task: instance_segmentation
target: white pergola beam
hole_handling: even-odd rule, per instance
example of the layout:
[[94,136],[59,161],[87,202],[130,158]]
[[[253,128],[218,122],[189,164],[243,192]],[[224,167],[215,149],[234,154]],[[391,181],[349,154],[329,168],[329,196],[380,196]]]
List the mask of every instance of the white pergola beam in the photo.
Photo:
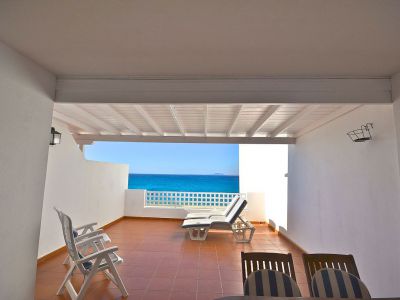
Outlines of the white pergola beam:
[[163,131],[159,126],[157,122],[153,119],[141,105],[134,105],[134,106],[137,111],[153,129],[156,132],[160,135],[164,135]]
[[74,114],[78,115],[83,119],[87,121],[89,125],[94,125],[99,128],[100,128],[100,131],[105,132],[116,134],[120,134],[120,131],[116,128],[110,124],[100,119],[94,115],[78,105],[69,105],[70,109],[74,112]]
[[297,139],[290,137],[218,137],[204,136],[200,137],[188,136],[149,136],[127,135],[122,135],[118,136],[114,135],[90,135],[83,134],[79,135],[74,135],[75,140],[79,143],[87,143],[97,141],[134,142],[154,142],[161,143],[159,142],[172,143],[196,143],[241,144],[294,144]]
[[94,133],[98,133],[98,130],[88,125],[73,118],[63,114],[59,112],[54,110],[53,113],[53,118],[54,118],[68,125],[79,128],[84,131],[87,132]]
[[227,136],[231,136],[233,129],[235,126],[240,116],[240,114],[243,108],[243,105],[239,105],[239,106],[233,118],[227,133]]
[[344,105],[330,114],[313,123],[296,133],[296,137],[300,137],[308,133],[325,125],[346,114],[362,106],[363,105]]
[[315,105],[309,105],[304,108],[299,112],[285,121],[271,132],[270,136],[273,137],[275,137],[285,130],[291,126],[297,121],[314,110],[319,106]]
[[332,104],[341,104],[392,103],[390,78],[226,78],[196,79],[183,77],[179,79],[173,78],[105,78],[71,77],[58,79],[56,89],[56,102],[74,103],[103,103],[168,104],[190,103],[194,104],[231,103],[243,104],[250,103],[282,104],[286,103],[317,104],[321,103]]
[[247,135],[253,137],[256,133],[266,122],[279,108],[279,105],[272,105],[268,107],[266,111],[256,122],[250,130]]
[[105,105],[105,108],[117,119],[128,129],[133,132],[137,134],[142,134],[141,130],[134,125],[133,123],[120,113],[111,105]]
[[185,136],[186,134],[185,129],[183,125],[183,124],[178,116],[176,109],[174,105],[169,105],[169,107],[170,111],[175,123],[179,130],[182,135]]

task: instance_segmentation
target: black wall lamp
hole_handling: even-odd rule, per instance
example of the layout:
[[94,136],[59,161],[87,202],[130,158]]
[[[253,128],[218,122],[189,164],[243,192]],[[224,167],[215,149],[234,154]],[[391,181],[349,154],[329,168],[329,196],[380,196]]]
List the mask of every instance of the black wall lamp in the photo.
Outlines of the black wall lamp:
[[56,131],[54,127],[51,127],[51,134],[50,141],[50,145],[55,145],[60,144],[61,140],[61,133],[57,131]]

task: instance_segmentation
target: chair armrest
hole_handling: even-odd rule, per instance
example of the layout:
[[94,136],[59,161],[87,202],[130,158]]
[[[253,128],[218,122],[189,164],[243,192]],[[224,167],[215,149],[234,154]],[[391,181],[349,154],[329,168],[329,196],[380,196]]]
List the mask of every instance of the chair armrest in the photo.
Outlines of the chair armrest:
[[103,232],[103,230],[101,229],[100,229],[80,235],[79,236],[75,238],[75,242],[79,242],[85,239],[102,234]]
[[104,238],[100,235],[96,235],[96,236],[85,239],[77,243],[76,244],[77,247],[79,247],[89,244],[93,244],[95,242],[104,240],[102,239]]
[[103,250],[101,250],[99,251],[89,255],[77,261],[77,263],[83,263],[88,261],[93,260],[100,256],[104,256],[110,254],[108,253],[113,253],[119,250],[117,246],[114,246]]
[[94,223],[90,223],[77,227],[74,228],[76,231],[87,228],[92,227],[98,224],[96,223],[98,222],[92,222]]

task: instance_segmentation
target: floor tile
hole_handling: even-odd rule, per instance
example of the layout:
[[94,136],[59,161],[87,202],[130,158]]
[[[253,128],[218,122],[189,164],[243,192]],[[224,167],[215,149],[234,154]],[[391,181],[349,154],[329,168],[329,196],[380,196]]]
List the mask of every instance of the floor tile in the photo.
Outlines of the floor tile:
[[[191,241],[180,226],[180,221],[163,220],[125,219],[104,230],[110,235],[114,245],[119,247],[119,255],[124,258],[124,263],[117,268],[130,295],[129,299],[141,300],[182,299],[205,300],[226,296],[242,294],[242,285],[240,251],[290,252],[294,253],[295,269],[301,291],[304,296],[308,296],[308,290],[301,257],[301,250],[268,229],[266,225],[256,225],[256,234],[251,244],[239,244],[234,241],[231,233],[224,231],[210,231],[207,240],[202,242]],[[62,262],[66,255],[66,251],[38,265],[35,299],[40,300],[50,300],[71,299],[66,295],[57,298],[55,294],[68,269]],[[121,299],[121,292],[102,273],[95,276],[93,281],[88,290],[87,299],[105,300],[112,299]],[[83,277],[76,272],[72,283],[78,288],[81,284]]]

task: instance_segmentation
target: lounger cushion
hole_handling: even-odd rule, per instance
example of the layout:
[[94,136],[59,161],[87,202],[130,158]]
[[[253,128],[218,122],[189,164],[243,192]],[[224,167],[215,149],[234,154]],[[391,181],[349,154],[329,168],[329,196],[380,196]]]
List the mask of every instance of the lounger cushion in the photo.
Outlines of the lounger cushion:
[[222,211],[218,211],[214,210],[216,211],[203,212],[195,213],[190,213],[184,218],[187,219],[199,219],[208,218],[212,216],[224,216],[224,212]]
[[191,219],[189,220],[185,220],[182,225],[182,228],[187,228],[204,227],[210,227],[212,222],[211,219]]

